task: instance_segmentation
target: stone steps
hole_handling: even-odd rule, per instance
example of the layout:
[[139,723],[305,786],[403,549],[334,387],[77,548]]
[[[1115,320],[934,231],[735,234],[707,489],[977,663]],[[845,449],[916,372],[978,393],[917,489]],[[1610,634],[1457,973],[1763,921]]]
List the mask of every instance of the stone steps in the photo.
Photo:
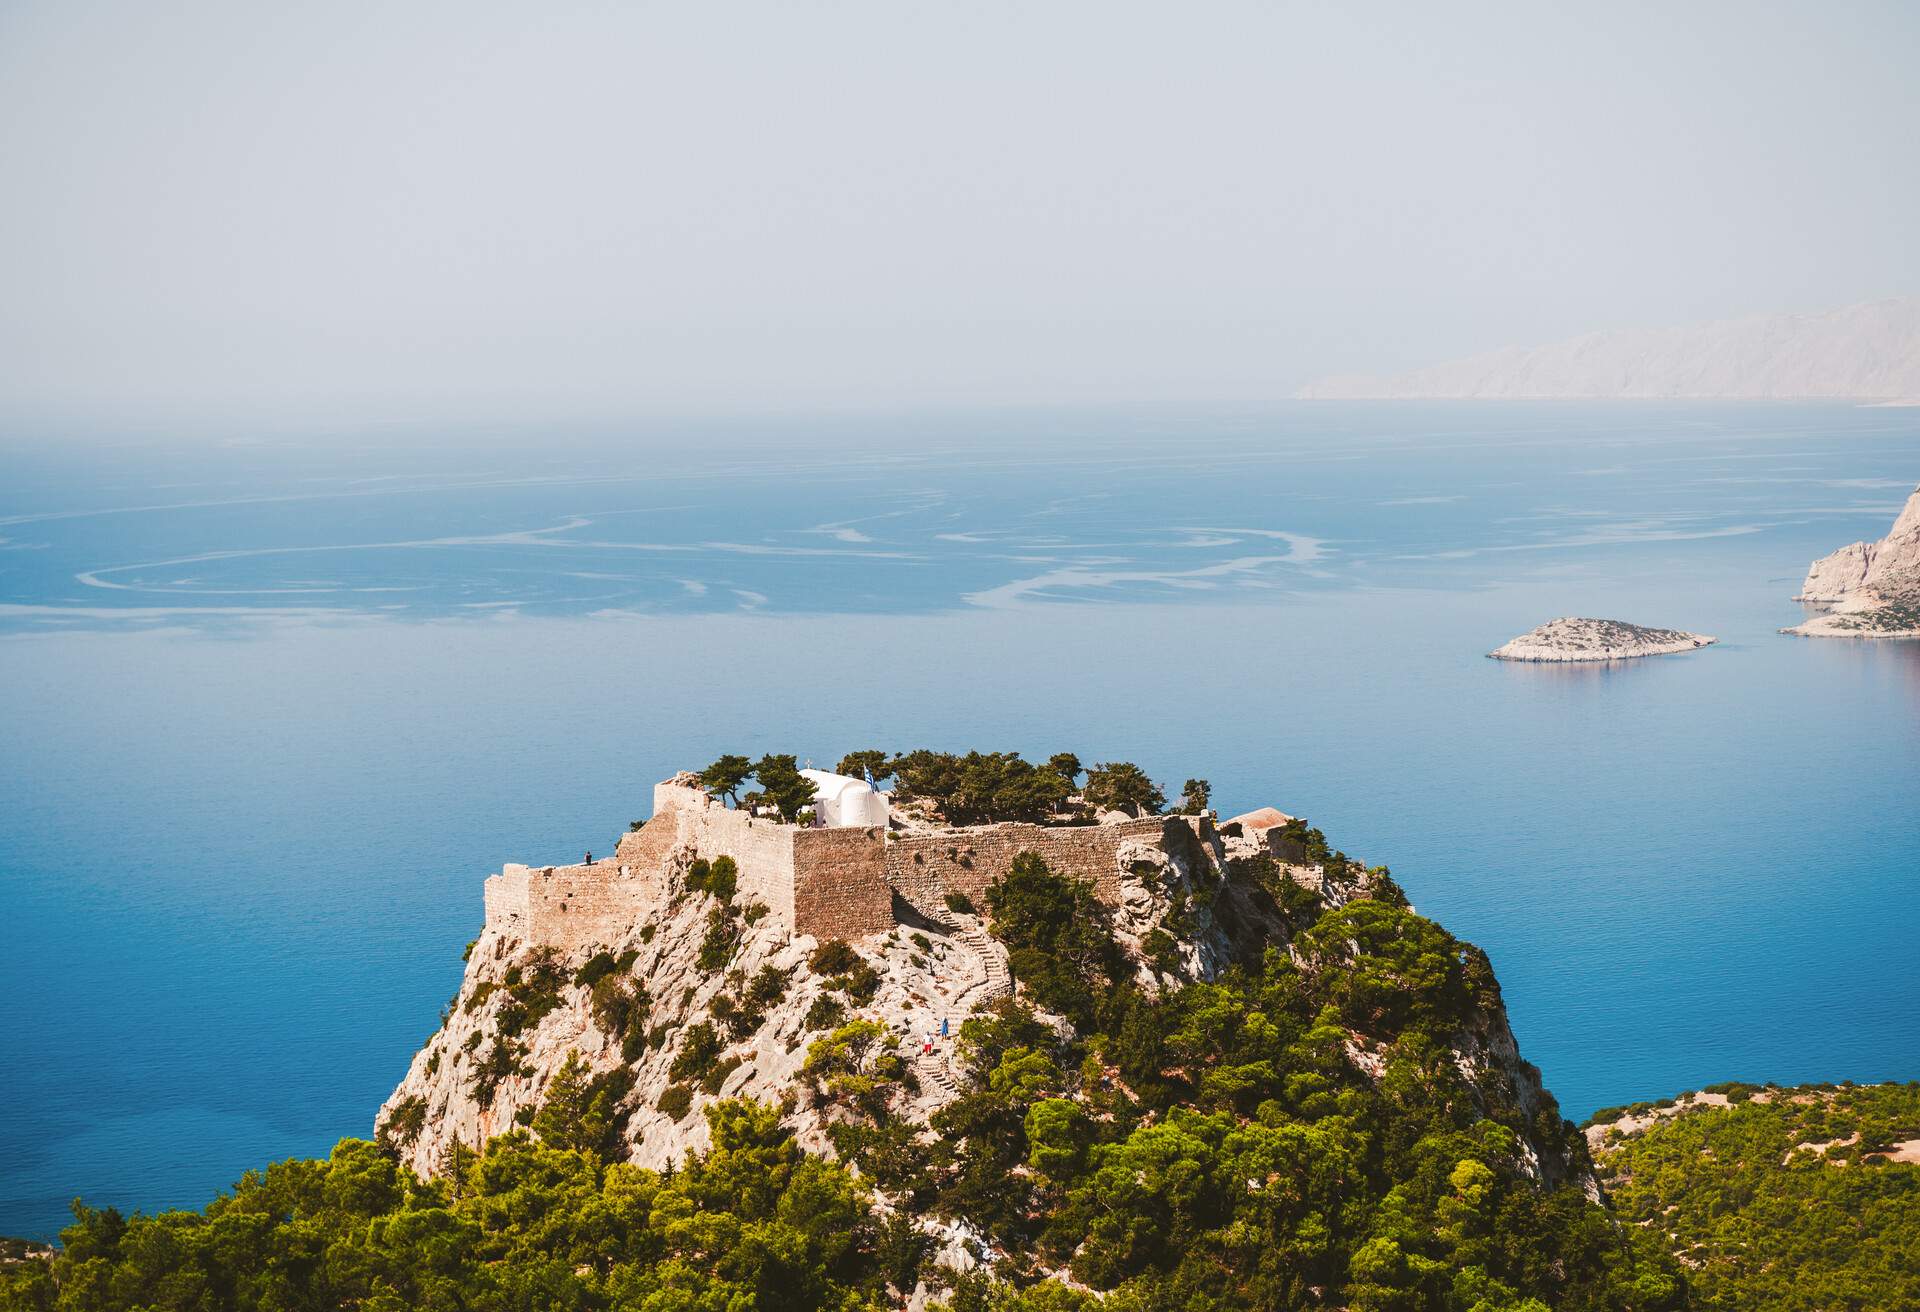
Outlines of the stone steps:
[[947,1067],[944,1055],[938,1052],[932,1054],[921,1052],[916,1055],[914,1064],[916,1073],[924,1089],[930,1087],[948,1099],[958,1096],[958,1087]]
[[977,1010],[1012,994],[1012,980],[997,942],[976,923],[964,923],[943,905],[928,905],[902,894],[908,905],[971,958],[970,980],[950,998],[950,1010],[947,1016],[952,1032],[933,1053],[914,1051],[914,1068],[924,1090],[934,1092],[942,1102],[959,1096],[959,1084],[949,1064],[948,1053],[962,1023]]

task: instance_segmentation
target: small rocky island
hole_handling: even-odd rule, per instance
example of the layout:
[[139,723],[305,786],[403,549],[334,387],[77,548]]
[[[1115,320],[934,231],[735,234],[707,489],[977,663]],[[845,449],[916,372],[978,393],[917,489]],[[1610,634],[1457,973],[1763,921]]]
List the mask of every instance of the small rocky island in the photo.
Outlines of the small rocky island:
[[1614,620],[1562,616],[1513,639],[1487,655],[1494,659],[1527,662],[1600,662],[1690,651],[1716,642],[1716,638],[1677,630],[1644,627]]
[[1832,603],[1830,611],[1782,632],[1802,636],[1829,637],[1920,637],[1920,488],[1915,489],[1886,537],[1874,543],[1856,542],[1812,563],[1796,601]]

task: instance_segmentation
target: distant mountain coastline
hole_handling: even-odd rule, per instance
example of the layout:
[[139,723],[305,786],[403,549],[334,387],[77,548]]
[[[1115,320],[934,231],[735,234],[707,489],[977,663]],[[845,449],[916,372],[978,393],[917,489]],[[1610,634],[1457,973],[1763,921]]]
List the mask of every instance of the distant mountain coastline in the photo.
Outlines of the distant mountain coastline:
[[1762,315],[1668,328],[1603,332],[1543,346],[1508,348],[1390,376],[1347,375],[1325,378],[1301,390],[1300,397],[1315,399],[1832,399],[1920,403],[1920,297],[1876,301],[1819,313]]

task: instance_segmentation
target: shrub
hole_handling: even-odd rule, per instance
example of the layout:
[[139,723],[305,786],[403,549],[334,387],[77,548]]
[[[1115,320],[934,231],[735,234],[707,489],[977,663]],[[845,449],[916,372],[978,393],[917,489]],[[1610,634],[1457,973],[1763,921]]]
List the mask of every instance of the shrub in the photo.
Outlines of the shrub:
[[743,1064],[744,1058],[736,1054],[717,1063],[701,1078],[700,1087],[707,1093],[717,1095],[728,1077]]
[[610,952],[600,951],[583,964],[575,974],[574,981],[575,986],[592,987],[602,978],[615,972],[619,968],[615,959]]
[[412,1146],[424,1128],[428,1108],[424,1097],[415,1094],[397,1103],[382,1122],[375,1138],[384,1147],[394,1152]]
[[961,914],[975,914],[975,906],[965,894],[956,892],[950,892],[945,895],[944,902],[949,911]]
[[835,983],[853,1004],[860,1005],[870,1002],[877,992],[880,980],[878,972],[865,962],[860,962],[854,969],[836,979]]
[[812,972],[821,976],[833,976],[846,973],[862,962],[860,956],[844,940],[834,939],[821,944],[809,957],[809,966]]
[[676,1122],[684,1119],[690,1109],[693,1092],[692,1085],[685,1083],[675,1083],[663,1090],[656,1102],[657,1109]]
[[697,859],[691,863],[684,879],[685,888],[706,893],[724,902],[732,900],[737,888],[738,866],[732,857],[722,855],[709,862],[704,859]]
[[705,935],[700,946],[697,963],[701,970],[711,972],[724,968],[732,958],[739,942],[739,928],[731,913],[729,904],[724,903],[710,910]]
[[622,975],[604,977],[593,986],[591,1001],[592,1014],[598,1027],[611,1037],[623,1039],[633,1032],[643,1031],[648,1017],[651,1000],[645,989]]
[[490,1108],[499,1085],[506,1078],[529,1074],[520,1064],[518,1049],[503,1036],[496,1035],[494,1041],[485,1058],[476,1064],[470,1078],[470,1093],[481,1108]]
[[832,1029],[838,1026],[844,1021],[846,1015],[845,1006],[830,994],[821,994],[814,999],[804,1020],[804,1028],[809,1031]]
[[994,934],[1007,944],[1012,971],[1040,1005],[1067,1017],[1083,1030],[1091,1028],[1098,996],[1123,975],[1124,959],[1089,883],[1056,876],[1036,853],[1024,853],[1016,857],[1007,875],[986,890]]
[[712,1024],[703,1021],[688,1027],[683,1034],[680,1048],[669,1069],[669,1078],[676,1082],[702,1079],[711,1069],[723,1046],[717,1032]]

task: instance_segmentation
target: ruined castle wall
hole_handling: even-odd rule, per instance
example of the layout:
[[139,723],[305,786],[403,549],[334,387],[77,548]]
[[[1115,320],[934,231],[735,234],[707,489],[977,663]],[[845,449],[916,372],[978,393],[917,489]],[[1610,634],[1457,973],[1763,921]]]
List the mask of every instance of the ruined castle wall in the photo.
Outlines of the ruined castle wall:
[[739,868],[736,896],[743,902],[761,902],[784,924],[794,927],[795,837],[804,832],[770,819],[756,818],[743,811],[714,806],[698,808],[677,808],[668,812],[677,826],[677,839],[706,861],[725,854],[733,859]]
[[798,831],[794,834],[793,923],[796,934],[809,934],[820,940],[853,938],[893,928],[892,888],[888,878],[888,845],[884,829],[849,827]]
[[529,915],[528,867],[522,865],[507,864],[500,873],[488,877],[483,884],[486,925],[500,932],[518,936],[522,934]]
[[[488,925],[526,944],[551,946],[569,953],[590,946],[609,946],[623,939],[658,907],[656,880],[625,873],[614,860],[603,860],[591,865],[528,868],[509,866],[503,874],[488,881]],[[509,891],[519,882],[525,889],[522,911]],[[507,881],[499,899],[494,896],[495,881]],[[496,910],[505,916],[496,921]]]
[[1179,818],[1145,817],[1117,823],[1092,826],[1054,827],[1023,823],[1008,823],[899,837],[887,845],[887,880],[912,903],[937,906],[947,893],[961,893],[983,908],[986,887],[1007,874],[1016,856],[1036,851],[1054,872],[1093,883],[1095,895],[1110,906],[1120,901],[1120,849],[1129,842],[1165,846],[1168,826],[1187,824]]

